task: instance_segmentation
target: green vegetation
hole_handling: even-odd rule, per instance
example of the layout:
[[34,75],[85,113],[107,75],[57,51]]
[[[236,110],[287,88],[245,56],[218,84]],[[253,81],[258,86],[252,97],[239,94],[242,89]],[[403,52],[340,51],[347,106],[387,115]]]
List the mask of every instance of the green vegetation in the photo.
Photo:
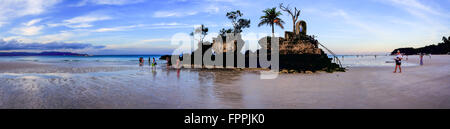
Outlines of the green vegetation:
[[203,43],[204,41],[204,39],[208,33],[209,29],[210,28],[204,27],[206,26],[202,24],[201,26],[195,29],[195,31],[190,33],[191,36],[194,36],[196,34],[200,34],[200,41],[198,42]]
[[283,6],[283,4],[282,2],[279,6],[280,9],[286,12],[291,15],[293,23],[293,31],[291,32],[296,32],[296,24],[298,19],[300,15],[300,12],[302,12],[295,7],[296,8],[292,9],[290,8],[289,5],[287,7]]
[[448,38],[444,36],[442,39],[443,42],[439,43],[436,45],[434,44],[419,48],[411,48],[413,47],[407,48],[399,48],[392,51],[391,54],[396,54],[397,50],[400,50],[400,52],[405,54],[406,55],[413,55],[421,53],[430,54],[449,54],[450,52],[450,40],[449,42],[450,36]]
[[247,28],[251,27],[250,26],[250,21],[251,20],[247,19],[240,18],[244,15],[239,11],[241,10],[237,10],[237,11],[228,12],[226,15],[228,19],[230,19],[234,28],[231,30],[235,35],[242,32],[242,29]]
[[259,27],[263,25],[270,25],[272,29],[272,37],[276,37],[274,35],[274,25],[276,25],[283,29],[284,29],[284,25],[283,27],[284,21],[278,17],[282,15],[282,13],[278,11],[277,12],[275,6],[274,8],[269,8],[263,11],[265,15],[263,16],[261,16],[260,20],[261,20],[257,27]]

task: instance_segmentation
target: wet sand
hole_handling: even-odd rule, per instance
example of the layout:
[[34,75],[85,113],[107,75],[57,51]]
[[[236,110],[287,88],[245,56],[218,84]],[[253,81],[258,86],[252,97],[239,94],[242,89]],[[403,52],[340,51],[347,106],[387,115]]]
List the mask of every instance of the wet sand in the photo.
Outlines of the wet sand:
[[[141,67],[137,66],[88,66],[78,67],[74,66],[64,67],[57,65],[26,62],[0,62],[0,108],[109,108],[167,108],[171,109],[212,108],[283,108],[319,108],[323,109],[334,108],[355,108],[359,109],[374,108],[450,108],[450,56],[433,55],[431,59],[424,57],[425,66],[416,66],[404,67],[402,73],[392,73],[394,67],[368,67],[350,68],[347,72],[304,74],[280,74],[277,79],[269,80],[259,80],[259,74],[253,71],[227,71],[193,70],[185,69],[179,70],[168,70],[162,67],[153,69],[148,66]],[[418,56],[410,56],[407,62],[418,63]]]

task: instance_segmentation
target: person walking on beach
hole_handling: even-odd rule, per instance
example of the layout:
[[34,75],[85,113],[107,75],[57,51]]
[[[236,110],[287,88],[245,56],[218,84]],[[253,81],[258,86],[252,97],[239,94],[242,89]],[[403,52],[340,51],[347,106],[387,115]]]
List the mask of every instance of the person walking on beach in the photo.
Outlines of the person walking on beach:
[[397,55],[394,60],[395,60],[395,65],[396,63],[395,69],[393,73],[396,73],[397,71],[397,67],[399,69],[399,73],[403,72],[402,71],[401,68],[401,64],[402,56],[399,50],[397,51]]
[[422,67],[423,63],[423,58],[424,54],[422,53],[420,53],[420,64]]

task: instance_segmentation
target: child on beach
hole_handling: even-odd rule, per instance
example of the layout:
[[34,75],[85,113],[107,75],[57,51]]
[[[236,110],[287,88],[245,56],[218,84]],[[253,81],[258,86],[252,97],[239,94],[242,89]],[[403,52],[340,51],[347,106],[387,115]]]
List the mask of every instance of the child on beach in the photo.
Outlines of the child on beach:
[[396,73],[397,72],[397,68],[399,68],[400,71],[398,72],[401,73],[402,72],[401,67],[401,60],[403,59],[401,54],[400,51],[397,51],[397,55],[394,60],[395,60],[395,65],[396,63],[395,69],[393,73]]

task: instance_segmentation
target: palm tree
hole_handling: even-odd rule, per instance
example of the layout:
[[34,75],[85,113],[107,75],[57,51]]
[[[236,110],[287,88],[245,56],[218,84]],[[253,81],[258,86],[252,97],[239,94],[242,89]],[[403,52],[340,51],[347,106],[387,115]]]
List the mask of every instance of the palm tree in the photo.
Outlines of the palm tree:
[[445,35],[442,39],[444,43],[449,43],[450,39],[450,35],[449,38],[446,38]]
[[272,37],[274,37],[274,25],[276,25],[283,29],[284,29],[284,25],[283,27],[284,21],[278,17],[282,15],[282,13],[278,11],[276,11],[276,10],[275,6],[274,8],[269,8],[263,11],[266,14],[260,18],[261,20],[257,27],[259,27],[263,25],[270,25],[272,28]]

